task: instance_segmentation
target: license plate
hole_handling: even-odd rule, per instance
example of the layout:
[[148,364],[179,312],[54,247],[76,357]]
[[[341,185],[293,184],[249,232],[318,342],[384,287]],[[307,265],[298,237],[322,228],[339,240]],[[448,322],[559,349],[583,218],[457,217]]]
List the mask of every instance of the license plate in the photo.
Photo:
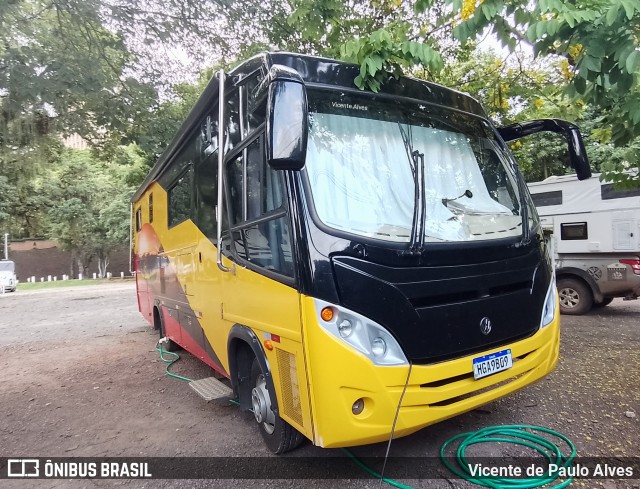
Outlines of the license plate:
[[473,359],[473,364],[474,378],[479,379],[510,368],[513,366],[511,350],[508,349]]

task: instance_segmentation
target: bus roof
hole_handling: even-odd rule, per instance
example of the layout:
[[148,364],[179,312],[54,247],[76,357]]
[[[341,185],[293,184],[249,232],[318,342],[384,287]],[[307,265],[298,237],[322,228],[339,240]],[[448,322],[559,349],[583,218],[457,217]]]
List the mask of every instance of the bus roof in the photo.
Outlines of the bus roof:
[[[360,73],[360,66],[327,58],[286,52],[265,52],[248,59],[229,72],[229,76],[238,81],[260,69],[266,74],[274,64],[282,65],[295,69],[302,77],[306,85],[311,86],[323,85],[329,87],[355,89],[354,80]],[[397,80],[389,74],[379,93],[410,98],[457,109],[487,118],[486,114],[479,102],[469,95],[440,85],[411,77],[401,77]],[[175,154],[211,109],[211,101],[218,98],[218,84],[216,76],[214,75],[175,136],[164,152],[160,156],[140,187],[132,197],[132,202],[137,201],[151,183],[155,181],[162,173]]]

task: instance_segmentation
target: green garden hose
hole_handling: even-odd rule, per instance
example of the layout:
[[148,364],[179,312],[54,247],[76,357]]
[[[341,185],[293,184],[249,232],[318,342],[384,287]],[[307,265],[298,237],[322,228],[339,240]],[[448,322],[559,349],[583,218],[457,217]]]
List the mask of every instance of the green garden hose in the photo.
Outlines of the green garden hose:
[[[496,489],[532,489],[553,483],[558,479],[558,475],[551,475],[547,469],[540,476],[512,479],[501,477],[472,477],[472,464],[467,460],[466,450],[469,446],[482,443],[493,443],[502,442],[525,446],[541,454],[547,463],[566,468],[570,467],[577,453],[575,446],[566,436],[547,428],[529,425],[506,425],[487,427],[474,432],[463,433],[450,438],[441,447],[440,456],[443,463],[448,469],[459,477],[480,486]],[[392,486],[402,489],[412,489],[411,487],[389,478],[387,478],[370,468],[347,449],[343,449],[344,453],[348,455],[359,467],[374,477]],[[570,448],[571,453],[567,456],[562,452],[561,448],[547,438],[535,432],[545,433],[561,440]],[[459,439],[462,439],[456,451],[455,464],[451,464],[451,457],[447,458],[445,452],[448,446]],[[567,487],[574,479],[570,477],[555,485],[549,485],[545,489],[561,489]]]
[[[469,446],[484,443],[510,443],[526,447],[540,453],[548,464],[554,464],[559,467],[570,468],[577,453],[574,444],[563,434],[547,428],[530,425],[506,425],[502,426],[492,426],[475,431],[459,434],[445,441],[440,450],[440,457],[443,463],[448,469],[459,477],[480,486],[495,489],[532,489],[553,483],[558,479],[558,475],[553,475],[547,470],[540,476],[513,479],[496,476],[479,477],[473,475],[472,464],[467,460],[466,450]],[[346,449],[341,450],[363,470],[372,476],[394,487],[402,489],[414,489],[409,486],[382,475],[369,467],[350,451]],[[161,360],[167,364],[165,371],[168,376],[191,383],[192,379],[171,373],[169,369],[180,357],[177,353],[165,351],[160,342],[155,346],[160,355]],[[563,441],[570,449],[571,453],[565,456],[560,447],[545,437],[535,432],[550,435]],[[455,464],[451,463],[451,457],[447,458],[445,451],[456,440],[461,440],[456,451]],[[573,477],[569,477],[555,485],[550,485],[545,489],[562,489],[566,487],[573,481]],[[231,404],[240,405],[236,400],[230,400]],[[173,356],[173,359],[164,358],[165,354]]]
[[[506,425],[488,427],[474,432],[462,433],[451,438],[442,445],[440,452],[440,456],[443,463],[447,468],[460,477],[475,484],[485,487],[499,489],[525,489],[534,488],[553,483],[558,479],[558,475],[550,474],[547,469],[541,476],[513,479],[501,477],[472,477],[471,465],[467,460],[465,450],[472,445],[482,443],[492,443],[501,442],[519,445],[532,449],[541,454],[548,463],[565,468],[571,467],[573,461],[577,453],[575,446],[567,437],[560,433],[547,428],[529,425]],[[458,467],[452,465],[445,455],[446,448],[453,442],[462,439],[458,447],[455,460]],[[535,432],[545,433],[561,440],[570,448],[571,452],[568,456],[563,453],[560,447],[545,437]],[[550,485],[547,489],[561,489],[567,487],[574,479],[570,477],[555,485]]]
[[[168,376],[185,381],[190,382],[193,380],[186,377],[181,376],[170,372],[170,368],[174,363],[180,359],[180,357],[177,353],[166,351],[162,348],[162,343],[158,342],[155,349],[159,352],[161,360],[167,364],[165,371]],[[170,359],[164,357],[165,354],[171,355],[176,358]]]
[[358,465],[362,469],[374,477],[381,480],[386,483],[394,487],[402,489],[413,489],[412,487],[401,483],[392,479],[384,477],[380,474],[369,467],[365,464],[356,456],[352,452],[345,448],[341,450]]

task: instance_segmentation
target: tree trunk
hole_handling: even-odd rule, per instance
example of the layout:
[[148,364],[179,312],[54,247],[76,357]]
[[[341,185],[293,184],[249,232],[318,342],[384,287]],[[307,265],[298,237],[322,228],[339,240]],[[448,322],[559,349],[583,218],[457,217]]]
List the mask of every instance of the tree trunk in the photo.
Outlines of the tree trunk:
[[107,268],[109,264],[109,259],[108,255],[103,255],[105,256],[99,256],[98,259],[98,269],[99,277],[102,278],[106,278]]
[[71,250],[71,256],[69,274],[69,278],[71,279],[75,278],[74,271],[74,264],[76,260],[76,254],[75,250]]
[[79,256],[77,260],[78,270],[78,275],[82,274],[83,279],[86,278],[85,275],[85,269],[82,258],[80,257]]

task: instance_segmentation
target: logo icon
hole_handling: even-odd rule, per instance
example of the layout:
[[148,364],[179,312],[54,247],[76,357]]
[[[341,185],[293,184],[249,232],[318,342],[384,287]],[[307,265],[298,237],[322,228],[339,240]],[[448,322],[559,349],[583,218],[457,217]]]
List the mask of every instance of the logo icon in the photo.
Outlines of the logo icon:
[[39,459],[8,459],[7,472],[8,470],[7,477],[39,477]]
[[483,317],[480,322],[480,328],[481,332],[485,335],[487,335],[491,332],[492,326],[491,320],[487,317]]

